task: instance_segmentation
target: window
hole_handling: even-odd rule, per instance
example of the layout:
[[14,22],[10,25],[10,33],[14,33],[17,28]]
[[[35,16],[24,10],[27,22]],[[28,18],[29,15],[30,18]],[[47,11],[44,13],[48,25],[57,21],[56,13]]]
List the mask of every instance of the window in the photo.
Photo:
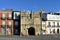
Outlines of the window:
[[19,33],[18,29],[15,29],[15,34],[19,34]]
[[50,31],[51,35],[53,33],[53,29],[51,27]]
[[12,25],[12,21],[9,21],[9,25]]
[[18,21],[15,21],[15,27],[18,27]]
[[59,22],[57,22],[57,27],[59,27]]
[[6,32],[6,28],[2,28],[2,34],[4,34],[5,36]]
[[12,19],[12,15],[13,14],[9,13],[9,19]]
[[9,21],[9,23],[8,27],[12,27],[12,21]]
[[51,27],[51,25],[49,21],[48,23],[48,27]]
[[6,22],[4,21],[2,21],[2,27],[6,27]]
[[51,30],[50,28],[50,33],[52,33]]
[[42,30],[42,33],[45,34],[46,32],[46,30]]
[[7,28],[6,32],[7,30],[7,34],[11,35],[12,33],[12,29],[11,28]]
[[18,12],[14,12],[14,19],[19,19],[20,13]]
[[6,19],[6,14],[4,13],[2,13],[2,19]]
[[57,29],[57,33],[59,34],[59,29]]
[[55,33],[55,29],[53,29],[53,33]]
[[0,11],[0,18],[2,18],[2,13]]

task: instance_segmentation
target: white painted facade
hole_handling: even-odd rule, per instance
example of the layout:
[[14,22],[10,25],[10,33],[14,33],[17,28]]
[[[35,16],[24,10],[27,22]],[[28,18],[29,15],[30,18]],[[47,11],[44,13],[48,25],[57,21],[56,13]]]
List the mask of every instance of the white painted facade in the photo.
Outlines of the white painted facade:
[[42,21],[42,34],[60,34],[60,15],[57,15],[47,14],[47,21]]
[[[58,22],[59,21],[44,21],[46,22],[42,21],[42,33],[45,34],[60,34],[60,21]],[[53,22],[55,22],[55,27],[53,23]],[[49,22],[50,22],[50,25],[52,26],[49,26]],[[56,24],[59,23],[59,26]],[[59,29],[59,32],[56,31],[58,31]]]

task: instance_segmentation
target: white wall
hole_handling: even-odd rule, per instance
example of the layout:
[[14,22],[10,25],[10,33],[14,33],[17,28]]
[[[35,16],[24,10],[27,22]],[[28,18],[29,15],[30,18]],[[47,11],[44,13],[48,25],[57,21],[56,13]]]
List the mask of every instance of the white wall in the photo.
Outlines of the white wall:
[[60,20],[60,15],[57,15],[47,14],[47,20]]
[[[57,31],[57,29],[59,29],[59,35],[60,33],[60,25],[59,27],[57,27],[57,22],[59,22],[59,26],[60,24],[60,21],[51,21],[46,21],[46,26],[47,27],[43,27],[42,25],[42,29],[47,31],[42,33],[44,34],[58,34]],[[50,22],[51,26],[52,27],[48,27],[47,24],[48,26],[48,22]],[[52,26],[53,24],[53,22],[55,22],[55,27]],[[53,33],[53,31],[55,28],[55,33]],[[41,23],[44,24],[44,22]],[[51,30],[51,33],[50,32]]]

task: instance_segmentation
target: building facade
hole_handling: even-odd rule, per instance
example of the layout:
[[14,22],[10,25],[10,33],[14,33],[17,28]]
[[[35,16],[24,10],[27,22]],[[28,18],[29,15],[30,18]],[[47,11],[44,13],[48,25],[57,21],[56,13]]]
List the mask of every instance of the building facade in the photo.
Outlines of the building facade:
[[45,13],[44,11],[34,12],[30,11],[30,12],[25,11],[21,11],[7,10],[0,10],[0,35],[23,35],[21,36],[25,35],[29,36],[30,35],[35,35],[48,34],[60,34],[60,13]]
[[42,13],[38,12],[21,12],[21,34],[24,35],[40,35],[41,33],[41,23],[42,25],[41,20],[40,14]]
[[53,13],[55,14],[50,13],[52,14],[48,14],[47,13],[46,18],[48,20],[42,21],[42,33],[45,34],[54,34],[52,35],[56,34],[60,34],[60,17],[59,13]]
[[14,25],[14,29],[13,27],[14,31],[14,33],[13,31],[14,35],[20,35],[20,32],[21,28],[20,30],[21,26],[20,22],[21,24],[20,20],[21,21],[20,15],[20,11],[13,11],[13,15]]
[[42,12],[41,11],[39,12],[25,12],[21,11],[7,10],[0,10],[0,35],[40,35],[41,33],[42,24],[41,15]]
[[0,10],[0,35],[13,35],[13,21],[12,18],[13,20],[12,15],[12,10]]

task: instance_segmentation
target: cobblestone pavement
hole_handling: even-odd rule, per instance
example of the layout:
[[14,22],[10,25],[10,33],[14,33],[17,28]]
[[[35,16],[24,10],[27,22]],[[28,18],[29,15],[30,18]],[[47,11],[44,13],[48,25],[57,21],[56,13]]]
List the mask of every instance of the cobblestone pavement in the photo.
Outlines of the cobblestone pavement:
[[60,35],[42,35],[40,36],[0,36],[0,40],[60,40]]

